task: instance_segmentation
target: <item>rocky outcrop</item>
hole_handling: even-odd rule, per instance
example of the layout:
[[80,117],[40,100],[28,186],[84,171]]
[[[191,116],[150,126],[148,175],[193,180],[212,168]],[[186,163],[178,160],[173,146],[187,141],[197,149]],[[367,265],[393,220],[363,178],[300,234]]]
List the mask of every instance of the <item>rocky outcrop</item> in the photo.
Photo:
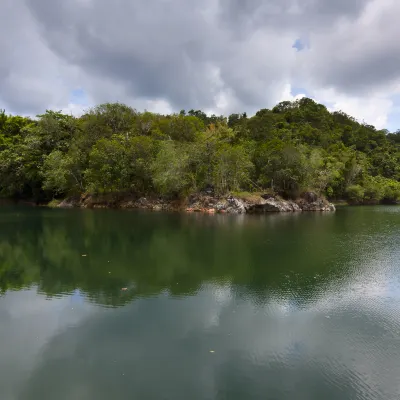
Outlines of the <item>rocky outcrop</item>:
[[220,201],[220,199],[210,195],[195,194],[190,196],[187,200],[186,208],[185,208],[187,212],[204,212],[213,213],[219,211],[226,210],[227,206],[227,201]]
[[160,198],[151,198],[141,197],[138,199],[132,199],[130,200],[126,199],[120,202],[118,208],[128,209],[132,208],[137,209],[143,209],[157,211],[167,211],[175,209],[175,203],[171,201],[166,201]]
[[74,197],[66,199],[57,206],[60,208],[72,208],[76,207],[85,208],[111,208],[134,209],[144,209],[156,211],[174,211],[185,210],[188,212],[199,212],[212,214],[217,213],[243,214],[247,213],[254,214],[285,212],[318,211],[335,211],[335,207],[325,199],[311,192],[307,192],[299,199],[295,201],[281,199],[280,197],[268,194],[262,195],[250,195],[244,198],[238,198],[233,196],[223,197],[218,197],[207,194],[198,194],[190,196],[186,201],[178,200],[169,200],[155,197],[151,198],[142,197],[138,198],[123,197],[119,199],[111,196],[100,196],[84,195],[79,198]]
[[331,212],[335,211],[335,206],[332,204],[323,199],[319,199],[314,202],[310,203],[304,202],[303,200],[299,200],[297,204],[298,204],[302,211],[316,211],[327,212]]
[[248,213],[256,213],[279,212],[289,212],[312,211],[330,212],[335,211],[335,206],[323,198],[312,192],[307,192],[302,195],[301,198],[295,201],[291,200],[286,200],[270,195],[262,195],[261,197],[263,200],[259,203],[250,205],[247,210]]
[[256,214],[274,212],[299,212],[303,210],[293,201],[288,201],[280,199],[274,198],[268,198],[267,200],[263,200],[260,204],[254,204],[249,206],[247,212],[252,214]]
[[297,202],[300,208],[304,211],[312,211],[331,212],[335,211],[335,206],[331,203],[329,203],[324,197],[320,197],[316,194],[312,192],[305,192]]
[[230,213],[239,214],[243,214],[247,212],[247,205],[242,201],[238,199],[231,196],[230,195],[227,199],[228,205],[226,211]]
[[211,214],[214,213],[222,213],[241,214],[245,214],[247,211],[247,206],[246,202],[232,196],[229,196],[225,198],[219,198],[211,196],[203,195],[193,195],[188,200],[188,204],[186,208],[186,212],[203,212]]
[[60,202],[57,206],[57,208],[65,208],[63,209],[75,208],[80,207],[80,198],[72,197],[68,198],[67,198]]

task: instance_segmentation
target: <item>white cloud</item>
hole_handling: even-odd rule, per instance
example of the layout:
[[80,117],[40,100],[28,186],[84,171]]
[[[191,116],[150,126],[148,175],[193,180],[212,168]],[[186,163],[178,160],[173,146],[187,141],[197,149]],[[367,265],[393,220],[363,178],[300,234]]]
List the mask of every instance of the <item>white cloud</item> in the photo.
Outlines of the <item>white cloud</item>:
[[365,122],[374,126],[378,129],[382,129],[386,128],[389,114],[393,111],[394,107],[393,101],[387,96],[377,93],[372,96],[362,97],[351,96],[338,93],[334,90],[323,90],[315,91],[315,96],[317,101],[331,105],[327,108],[331,111],[339,111],[341,110],[354,117],[360,122]]
[[[270,107],[282,100],[293,99],[290,87],[302,87],[316,99],[381,128],[386,126],[388,119],[396,121],[399,106],[392,99],[399,91],[400,73],[397,67],[400,60],[400,44],[395,39],[400,32],[396,19],[400,11],[400,3],[393,0],[309,0],[302,2],[294,0],[272,0],[267,3],[259,0],[226,0],[198,2],[178,0],[173,3],[161,0],[138,3],[132,0],[105,1],[75,0],[68,2],[44,0],[4,0],[0,21],[0,50],[3,56],[0,62],[0,105],[11,112],[34,115],[48,108],[62,109],[75,114],[81,113],[83,107],[70,102],[70,95],[74,88],[83,87],[90,105],[115,101],[125,102],[140,110],[145,109],[163,113],[183,109],[198,108],[219,114],[246,111],[249,115],[261,108]],[[291,47],[298,38],[307,38],[308,47],[299,53]]]
[[306,97],[306,93],[301,93],[294,95],[292,93],[292,85],[289,83],[287,83],[284,87],[282,94],[279,100],[278,99],[279,102],[284,101],[294,101],[299,100],[302,98]]

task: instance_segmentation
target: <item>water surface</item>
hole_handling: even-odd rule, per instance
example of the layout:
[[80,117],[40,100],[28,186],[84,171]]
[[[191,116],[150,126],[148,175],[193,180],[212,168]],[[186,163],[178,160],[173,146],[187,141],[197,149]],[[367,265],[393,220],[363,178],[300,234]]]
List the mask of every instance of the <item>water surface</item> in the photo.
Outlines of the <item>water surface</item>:
[[400,399],[400,207],[381,207],[340,208],[336,214],[306,213],[299,215],[242,216],[146,213],[122,211],[59,210],[3,207],[0,211],[0,400],[19,400],[200,399],[325,399]]

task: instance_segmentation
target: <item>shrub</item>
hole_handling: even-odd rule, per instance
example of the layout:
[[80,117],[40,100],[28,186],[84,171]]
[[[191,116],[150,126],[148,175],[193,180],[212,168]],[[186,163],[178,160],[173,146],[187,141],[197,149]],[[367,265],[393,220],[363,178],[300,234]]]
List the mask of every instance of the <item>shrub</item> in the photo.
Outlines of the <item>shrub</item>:
[[364,198],[364,188],[359,185],[352,185],[348,187],[347,188],[346,192],[349,202],[350,202],[354,204],[360,204],[363,202]]

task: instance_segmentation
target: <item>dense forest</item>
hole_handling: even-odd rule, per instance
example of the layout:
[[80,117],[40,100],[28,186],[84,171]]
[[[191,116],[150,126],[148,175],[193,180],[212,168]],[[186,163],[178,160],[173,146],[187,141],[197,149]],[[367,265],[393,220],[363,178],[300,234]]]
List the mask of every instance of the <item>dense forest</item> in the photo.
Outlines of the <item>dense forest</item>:
[[295,198],[305,191],[312,190],[333,200],[346,199],[351,203],[364,204],[383,202],[395,202],[400,200],[400,131],[393,133],[359,122],[343,112],[329,112],[326,107],[307,98],[293,102],[283,101],[271,109],[262,109],[251,117],[244,114],[232,114],[228,117],[208,115],[199,110],[182,111],[178,114],[166,115],[137,111],[120,103],[100,105],[88,110],[80,118],[49,110],[34,119],[0,113],[0,193],[2,197],[33,200],[40,202],[85,193],[148,196],[181,197],[210,188],[218,195],[241,192],[272,192],[287,198]]

